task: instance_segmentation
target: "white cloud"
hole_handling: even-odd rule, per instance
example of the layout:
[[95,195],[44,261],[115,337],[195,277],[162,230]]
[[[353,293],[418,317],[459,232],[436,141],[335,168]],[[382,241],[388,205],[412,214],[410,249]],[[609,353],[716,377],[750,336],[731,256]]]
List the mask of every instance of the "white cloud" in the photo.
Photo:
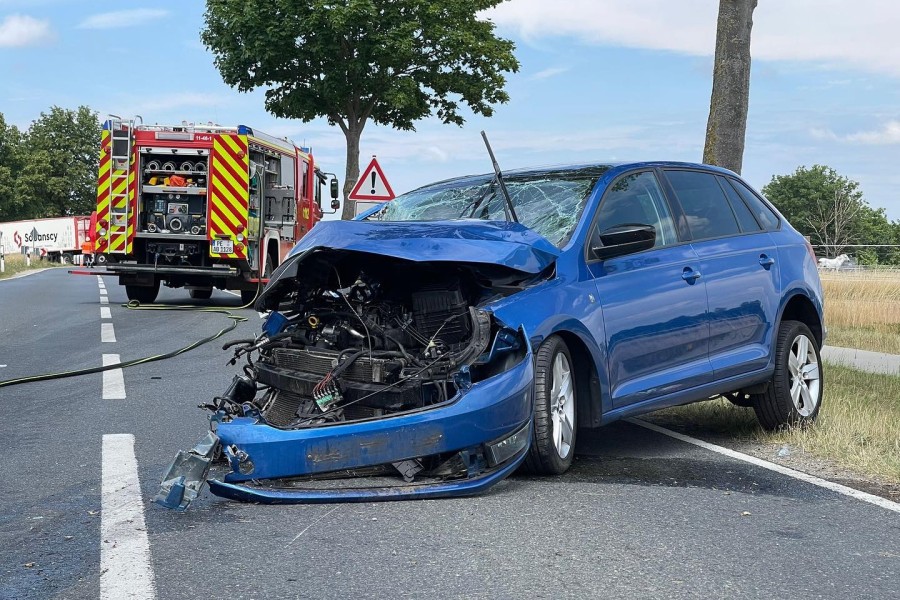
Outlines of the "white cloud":
[[570,70],[570,67],[551,67],[537,72],[530,76],[530,79],[535,80],[541,80],[550,78],[564,73]]
[[115,11],[91,15],[82,21],[77,28],[86,29],[109,29],[117,27],[124,27],[140,25],[152,21],[160,19],[167,16],[170,11],[159,9],[132,9],[128,10]]
[[184,109],[209,109],[223,106],[228,103],[229,98],[225,96],[211,93],[191,92],[174,92],[156,96],[142,97],[138,100],[134,98],[121,98],[115,105],[113,112],[122,116],[139,114],[145,116],[148,122],[164,122],[168,116],[164,113],[179,111],[178,122],[187,117],[181,115]]
[[0,47],[20,47],[43,44],[52,41],[55,37],[48,21],[44,21],[25,15],[8,15],[0,24]]
[[[498,25],[516,29],[526,40],[552,36],[573,37],[589,43],[669,51],[690,55],[705,56],[713,54],[718,2],[713,0],[559,0],[551,3],[544,0],[514,0],[503,3],[485,14]],[[783,0],[775,2],[760,2],[755,12],[752,39],[752,55],[756,59],[786,61],[812,61],[831,66],[848,67],[900,76],[900,52],[896,52],[896,37],[900,27],[900,4],[894,0],[855,0],[850,6],[845,0]]]
[[864,145],[887,145],[900,144],[900,121],[896,120],[891,120],[882,125],[879,129],[866,131],[862,131],[841,136],[828,129],[818,128],[812,129],[810,133],[814,138],[819,139],[854,143]]

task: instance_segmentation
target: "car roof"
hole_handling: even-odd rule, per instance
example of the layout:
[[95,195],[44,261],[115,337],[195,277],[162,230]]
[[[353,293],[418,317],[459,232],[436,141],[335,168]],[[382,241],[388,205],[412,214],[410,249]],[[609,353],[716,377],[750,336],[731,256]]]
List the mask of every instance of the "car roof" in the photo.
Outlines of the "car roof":
[[[613,169],[618,172],[626,170],[657,167],[662,168],[682,168],[699,169],[718,173],[726,175],[737,176],[734,172],[717,166],[705,164],[677,161],[608,161],[600,162],[549,165],[503,170],[504,177],[539,177],[543,175],[553,175],[568,172],[573,176],[585,175],[598,177]],[[476,183],[493,178],[493,173],[460,176],[430,183],[415,189],[422,189],[434,186],[453,184]]]

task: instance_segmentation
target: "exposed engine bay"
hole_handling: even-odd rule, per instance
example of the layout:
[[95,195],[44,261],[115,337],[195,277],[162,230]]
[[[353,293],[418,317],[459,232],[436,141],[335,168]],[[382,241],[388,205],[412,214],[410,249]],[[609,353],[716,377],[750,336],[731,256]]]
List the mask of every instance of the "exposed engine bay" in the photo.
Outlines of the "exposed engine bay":
[[435,268],[431,265],[348,251],[319,251],[304,257],[301,276],[276,278],[257,307],[271,310],[259,339],[230,342],[226,347],[234,347],[233,361],[245,360],[244,376],[236,376],[229,390],[207,407],[221,414],[244,415],[255,412],[272,427],[292,429],[382,417],[431,407],[447,402],[480,375],[487,375],[489,361],[520,346],[516,336],[498,326],[488,312],[477,307],[486,301],[523,288],[523,274],[483,265],[476,267],[463,264]]

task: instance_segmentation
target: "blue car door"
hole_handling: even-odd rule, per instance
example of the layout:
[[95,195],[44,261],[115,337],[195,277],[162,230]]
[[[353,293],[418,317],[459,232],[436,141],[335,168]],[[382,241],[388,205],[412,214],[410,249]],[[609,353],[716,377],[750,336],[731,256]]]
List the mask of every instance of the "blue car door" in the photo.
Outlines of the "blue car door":
[[[605,328],[609,383],[612,404],[614,409],[684,390],[711,381],[712,371],[708,358],[707,298],[698,256],[689,243],[681,243],[677,236],[671,211],[652,170],[622,175],[610,184],[602,199],[593,222],[587,252],[589,269],[594,279]],[[623,223],[652,225],[656,231],[656,245],[650,250],[603,260],[594,259],[590,247],[597,244],[600,232]]]
[[764,368],[769,358],[780,288],[777,248],[768,232],[763,228],[726,178],[713,173],[687,170],[666,170],[665,175],[683,211],[693,239],[692,246],[698,255],[709,298],[709,359],[717,379],[724,379]]

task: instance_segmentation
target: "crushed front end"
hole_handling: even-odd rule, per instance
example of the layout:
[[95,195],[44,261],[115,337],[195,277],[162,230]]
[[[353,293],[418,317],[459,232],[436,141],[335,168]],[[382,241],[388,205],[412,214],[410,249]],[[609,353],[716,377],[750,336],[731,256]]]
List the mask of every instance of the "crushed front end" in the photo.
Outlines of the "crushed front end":
[[224,466],[224,477],[209,479],[210,491],[222,497],[265,503],[362,501],[474,494],[484,490],[514,471],[526,455],[531,437],[533,364],[526,332],[500,322],[485,308],[491,301],[522,289],[544,274],[531,274],[494,265],[420,262],[358,251],[315,249],[295,256],[276,273],[256,307],[270,311],[259,338],[229,343],[245,374],[236,376],[227,391],[206,406],[211,410],[211,431],[195,449],[178,454],[155,501],[169,508],[184,509],[197,495],[214,460]]

